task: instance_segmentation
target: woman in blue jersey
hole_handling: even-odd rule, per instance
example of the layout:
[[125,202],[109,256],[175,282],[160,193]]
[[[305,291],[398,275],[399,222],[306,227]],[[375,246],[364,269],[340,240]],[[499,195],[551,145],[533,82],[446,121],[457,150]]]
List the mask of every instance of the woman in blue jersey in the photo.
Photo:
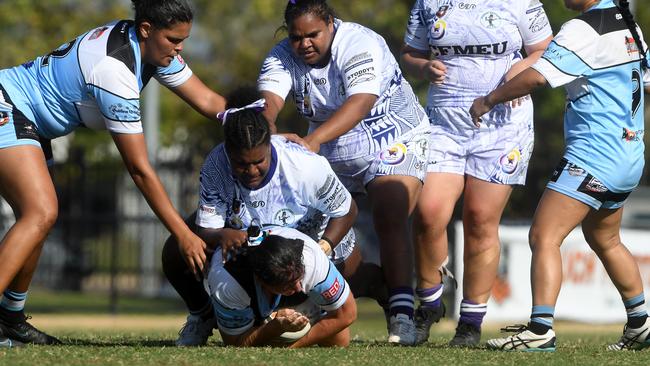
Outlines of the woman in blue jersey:
[[412,252],[409,237],[409,217],[412,213],[423,182],[428,154],[428,138],[430,129],[426,115],[383,38],[373,31],[361,25],[340,20],[325,0],[290,0],[283,13],[289,36],[277,44],[270,52],[264,62],[258,80],[258,86],[269,105],[265,113],[272,126],[290,94],[299,113],[309,121],[309,133],[304,139],[311,149],[327,158],[339,178],[350,192],[356,195],[368,194],[375,230],[379,240],[381,263],[390,293],[388,314],[389,328],[388,342],[411,346],[415,341],[415,327],[413,322],[414,298],[412,283]]
[[[248,231],[251,227],[281,226],[296,229],[319,244],[328,257],[349,283],[355,295],[371,297],[383,305],[388,301],[381,268],[373,263],[363,262],[352,227],[357,215],[356,204],[325,158],[279,136],[271,134],[271,129],[263,114],[265,103],[255,87],[241,87],[228,95],[227,111],[222,113],[225,141],[214,148],[205,159],[200,176],[199,208],[192,217],[195,222],[197,232],[205,241],[211,250],[220,250],[222,258],[227,258],[229,252],[249,242]],[[178,247],[171,237],[163,247],[163,272],[187,305],[190,314],[175,344],[181,346],[204,346],[215,328],[216,320],[213,305],[201,282],[197,281],[187,270],[187,265],[178,254]]]
[[140,117],[139,94],[152,76],[172,90],[204,116],[216,120],[216,114],[225,108],[225,99],[209,89],[195,76],[181,58],[180,53],[192,27],[193,14],[187,0],[132,0],[136,19],[119,21],[95,28],[46,55],[16,67],[0,71],[0,174],[1,193],[13,209],[17,219],[0,243],[0,291],[4,291],[0,312],[0,336],[24,343],[54,344],[59,341],[33,328],[27,321],[23,311],[28,287],[35,269],[43,243],[56,220],[58,211],[56,194],[46,163],[49,158],[49,140],[69,133],[79,126],[109,130],[131,176],[156,215],[178,241],[182,255],[192,272],[199,273],[206,262],[205,243],[188,228],[173,206],[158,177],[149,162]]
[[618,6],[611,0],[564,0],[567,8],[582,12],[579,16],[565,23],[539,61],[509,82],[485,96],[475,100],[470,111],[475,124],[480,125],[482,116],[495,106],[508,100],[527,94],[535,88],[548,84],[553,87],[565,85],[568,101],[564,119],[566,148],[563,158],[553,174],[536,210],[529,236],[532,258],[531,276],[533,304],[529,326],[506,328],[515,332],[512,336],[488,341],[488,347],[494,349],[530,351],[554,351],[556,338],[553,329],[554,308],[562,281],[562,263],[560,247],[564,239],[576,226],[581,225],[585,240],[600,259],[621,296],[628,318],[624,333],[618,342],[609,346],[609,350],[641,349],[650,345],[650,323],[646,310],[642,282],[637,264],[619,237],[624,202],[638,184],[644,164],[644,134],[643,91],[650,92],[647,48],[629,10],[629,2],[621,0]]
[[417,0],[411,9],[401,60],[404,70],[416,78],[430,82],[426,109],[432,126],[429,161],[426,180],[415,211],[413,225],[417,274],[416,293],[420,304],[416,312],[417,343],[427,342],[430,327],[446,312],[441,298],[444,288],[440,267],[448,256],[447,229],[457,202],[462,194],[463,258],[456,258],[456,263],[463,262],[462,281],[463,294],[456,333],[449,344],[453,346],[472,347],[480,342],[482,324],[498,271],[500,252],[498,228],[503,212],[514,186],[525,184],[527,170],[533,147],[533,104],[529,97],[517,100],[511,105],[502,105],[490,114],[481,128],[476,130],[467,111],[474,99],[489,92],[535,62],[552,39],[552,31],[540,0],[487,0],[481,1]]

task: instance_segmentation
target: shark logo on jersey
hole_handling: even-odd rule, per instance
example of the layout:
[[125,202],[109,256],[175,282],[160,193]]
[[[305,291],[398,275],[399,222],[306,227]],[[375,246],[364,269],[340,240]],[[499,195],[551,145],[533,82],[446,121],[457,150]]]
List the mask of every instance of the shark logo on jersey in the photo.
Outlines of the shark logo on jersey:
[[480,16],[480,21],[482,25],[486,28],[491,29],[496,29],[501,27],[502,19],[499,15],[494,12],[490,11],[488,11]]
[[293,212],[289,209],[287,207],[276,212],[274,216],[274,224],[280,225],[283,226],[287,226],[293,224],[295,220],[295,216]]
[[9,118],[8,113],[0,111],[0,126],[3,126],[9,122]]
[[639,53],[639,50],[633,37],[629,37],[625,36],[625,43],[628,55],[637,54]]

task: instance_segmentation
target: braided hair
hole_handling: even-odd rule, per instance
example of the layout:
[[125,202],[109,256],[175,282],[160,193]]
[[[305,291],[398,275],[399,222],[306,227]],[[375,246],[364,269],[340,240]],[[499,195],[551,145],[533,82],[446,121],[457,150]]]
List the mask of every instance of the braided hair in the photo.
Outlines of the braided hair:
[[644,50],[639,33],[638,32],[637,26],[629,7],[629,0],[619,0],[618,8],[627,26],[633,37],[637,47],[641,56],[641,63],[643,68],[647,69],[649,66],[648,61],[646,57],[646,50]]
[[173,24],[180,23],[191,23],[193,20],[193,11],[187,0],[131,0],[133,8],[135,12],[135,23],[138,25],[145,21],[160,29],[169,29]]
[[268,235],[259,246],[247,248],[247,263],[255,275],[264,283],[271,286],[281,286],[304,277],[305,270],[303,260],[303,250],[304,242],[299,239],[291,239],[276,235]]
[[290,0],[287,4],[284,17],[285,19],[285,25],[288,26],[293,23],[294,20],[306,14],[311,14],[322,20],[327,24],[333,21],[336,15],[332,7],[327,4],[326,0]]
[[[231,152],[251,149],[261,145],[269,145],[271,133],[269,124],[265,117],[259,111],[252,109],[245,109],[228,114],[228,117],[224,126],[225,146],[227,150]],[[260,99],[260,94],[254,86],[245,86],[235,90],[228,95],[226,108],[237,108],[245,106]]]

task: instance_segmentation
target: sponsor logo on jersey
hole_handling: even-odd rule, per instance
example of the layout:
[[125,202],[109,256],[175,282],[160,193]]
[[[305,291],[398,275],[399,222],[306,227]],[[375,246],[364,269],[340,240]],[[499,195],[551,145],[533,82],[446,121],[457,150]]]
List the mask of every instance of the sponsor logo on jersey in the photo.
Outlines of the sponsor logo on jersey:
[[361,83],[374,80],[377,76],[374,74],[375,68],[372,66],[370,66],[354,72],[347,76],[348,84],[347,88],[350,88]]
[[631,55],[636,53],[637,55],[639,52],[639,50],[633,37],[629,37],[625,36],[625,43],[627,51],[628,54]]
[[216,214],[216,210],[215,206],[211,205],[201,205],[200,207],[200,211],[205,214],[212,215]]
[[373,60],[372,56],[368,51],[361,53],[351,57],[343,66],[343,68],[346,72],[355,67],[356,66],[374,61]]
[[341,206],[345,201],[347,197],[345,189],[341,183],[336,184],[336,188],[322,203],[327,206],[328,212],[332,212],[341,207]]
[[283,226],[287,226],[293,224],[295,220],[295,216],[294,213],[289,209],[285,208],[276,212],[274,216],[274,223]]
[[7,112],[0,112],[0,126],[3,126],[9,122],[9,120],[10,120]]
[[104,33],[108,28],[109,27],[102,27],[94,30],[94,31],[89,38],[89,40],[94,40],[102,36]]
[[622,139],[629,142],[637,142],[641,140],[641,136],[644,134],[644,130],[640,130],[636,131],[628,129],[624,127],[623,132]]
[[380,158],[383,164],[388,165],[396,165],[400,164],[404,161],[407,151],[407,147],[401,143],[397,143],[384,150],[380,153]]
[[321,85],[326,85],[327,83],[327,82],[326,78],[318,78],[314,80],[314,84],[318,86]]
[[413,142],[414,150],[415,154],[418,158],[423,160],[427,160],[429,155],[429,140],[427,136],[422,136],[424,137],[420,138]]
[[261,200],[259,201],[253,201],[249,202],[249,204],[252,208],[256,208],[265,207],[266,205],[265,201]]
[[432,53],[436,56],[453,54],[458,55],[496,55],[505,54],[509,42],[505,41],[500,43],[476,45],[471,45],[461,46],[457,45],[451,46],[431,46]]
[[329,174],[327,177],[325,182],[322,187],[321,187],[317,190],[316,195],[317,199],[320,200],[324,198],[331,192],[334,187],[336,180],[334,176],[335,175]]
[[491,29],[496,29],[501,27],[502,22],[502,18],[498,17],[500,16],[494,12],[490,11],[489,11],[485,13],[483,13],[480,17],[480,21],[482,25],[486,28]]
[[513,174],[516,170],[521,160],[521,153],[519,149],[515,148],[509,153],[504,155],[499,159],[499,163],[503,172],[507,174]]
[[140,120],[140,110],[136,107],[125,104],[119,103],[114,103],[109,108],[113,118],[114,117],[118,120]]
[[576,165],[571,163],[571,164],[568,165],[568,171],[569,175],[574,176],[581,176],[585,174],[585,170]]
[[592,177],[589,182],[585,186],[587,190],[594,192],[600,193],[607,192],[608,190],[606,186],[596,178]]
[[471,10],[476,8],[476,4],[464,3],[459,3],[457,7],[460,9],[467,10]]
[[321,296],[325,299],[329,301],[334,300],[337,296],[341,290],[342,287],[338,278],[336,278],[334,282],[330,287],[330,288],[325,291],[321,292]]
[[548,25],[549,24],[548,19],[545,15],[545,13],[541,7],[539,7],[537,11],[530,20],[530,24],[529,29],[531,32],[536,33],[541,31],[545,29]]

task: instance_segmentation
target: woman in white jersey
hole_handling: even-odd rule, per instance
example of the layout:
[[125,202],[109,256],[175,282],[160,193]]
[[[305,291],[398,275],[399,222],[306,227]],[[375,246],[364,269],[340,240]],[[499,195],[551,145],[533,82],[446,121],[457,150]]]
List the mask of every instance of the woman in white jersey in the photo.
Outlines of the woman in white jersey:
[[429,127],[427,117],[382,37],[371,30],[358,24],[345,22],[336,18],[332,9],[324,0],[292,0],[287,4],[284,15],[289,36],[274,47],[265,60],[257,83],[269,105],[266,114],[268,121],[274,123],[280,110],[284,107],[286,97],[291,93],[297,109],[310,123],[309,133],[304,139],[312,150],[326,157],[345,186],[353,194],[368,194],[381,251],[381,261],[390,294],[389,313],[389,342],[410,345],[416,340],[413,320],[412,253],[408,233],[408,219],[413,210],[422,185],[427,161]]
[[580,224],[586,241],[599,258],[620,295],[627,314],[627,321],[622,338],[607,348],[612,351],[641,349],[650,346],[650,325],[645,304],[643,284],[635,259],[621,241],[620,230],[624,202],[638,184],[644,165],[644,91],[650,93],[647,47],[629,9],[629,2],[621,0],[618,7],[612,0],[565,0],[566,7],[583,13],[564,24],[539,61],[509,82],[475,101],[470,111],[475,123],[480,124],[483,116],[496,104],[527,94],[535,88],[548,84],[553,87],[565,86],[567,95],[564,123],[566,150],[537,207],[529,235],[530,246],[532,251],[531,278],[533,303],[529,325],[505,328],[516,333],[510,337],[488,340],[488,347],[493,349],[529,351],[555,351],[556,339],[553,328],[554,312],[562,281],[562,262],[560,246],[568,234]]
[[[252,227],[282,226],[296,229],[316,241],[347,280],[356,296],[368,296],[385,305],[387,297],[381,270],[376,264],[363,262],[352,227],[357,215],[357,207],[350,194],[335,174],[326,159],[277,135],[271,136],[270,126],[262,114],[265,104],[256,88],[241,87],[228,95],[228,110],[222,114],[225,140],[211,151],[204,162],[200,176],[199,206],[195,218],[196,230],[212,250],[219,248],[224,259],[228,256],[228,252],[246,244],[249,238],[247,231]],[[167,240],[163,250],[163,269],[167,278],[185,302],[190,313],[176,343],[180,346],[198,346],[206,343],[215,325],[215,314],[209,297],[201,284],[187,270],[187,265],[178,254],[178,247],[173,240]]]
[[[473,99],[492,90],[536,61],[551,39],[551,29],[541,3],[537,0],[487,0],[483,1],[417,0],[411,11],[401,59],[405,71],[417,78],[430,81],[427,104],[427,111],[432,127],[429,162],[425,184],[414,215],[414,237],[416,252],[417,284],[416,292],[420,302],[416,316],[417,344],[428,340],[430,326],[444,314],[444,305],[441,301],[443,286],[441,274],[438,269],[448,256],[447,228],[457,201],[463,195],[464,256],[463,261],[463,299],[461,303],[459,323],[450,346],[476,346],[480,340],[481,326],[492,287],[498,271],[499,253],[498,225],[513,185],[524,184],[528,164],[533,147],[533,106],[529,98],[498,106],[478,131],[474,127],[467,111]],[[522,44],[527,56],[520,54]]]
[[[200,273],[206,260],[205,243],[188,228],[173,206],[148,158],[140,120],[139,93],[150,78],[154,77],[181,97],[206,117],[216,119],[216,113],[224,109],[225,99],[207,87],[194,75],[179,55],[192,27],[193,12],[186,0],[132,0],[136,19],[116,21],[91,30],[47,55],[13,68],[0,70],[0,177],[1,193],[14,210],[17,220],[4,237],[0,246],[0,291],[4,291],[0,309],[0,346],[11,346],[20,343],[53,344],[59,341],[29,325],[23,311],[28,289],[44,242],[57,217],[58,205],[55,190],[45,162],[52,157],[49,140],[69,133],[79,126],[109,130],[131,176],[156,215],[177,240],[183,257],[192,272]],[[3,341],[5,337],[19,342]]]

